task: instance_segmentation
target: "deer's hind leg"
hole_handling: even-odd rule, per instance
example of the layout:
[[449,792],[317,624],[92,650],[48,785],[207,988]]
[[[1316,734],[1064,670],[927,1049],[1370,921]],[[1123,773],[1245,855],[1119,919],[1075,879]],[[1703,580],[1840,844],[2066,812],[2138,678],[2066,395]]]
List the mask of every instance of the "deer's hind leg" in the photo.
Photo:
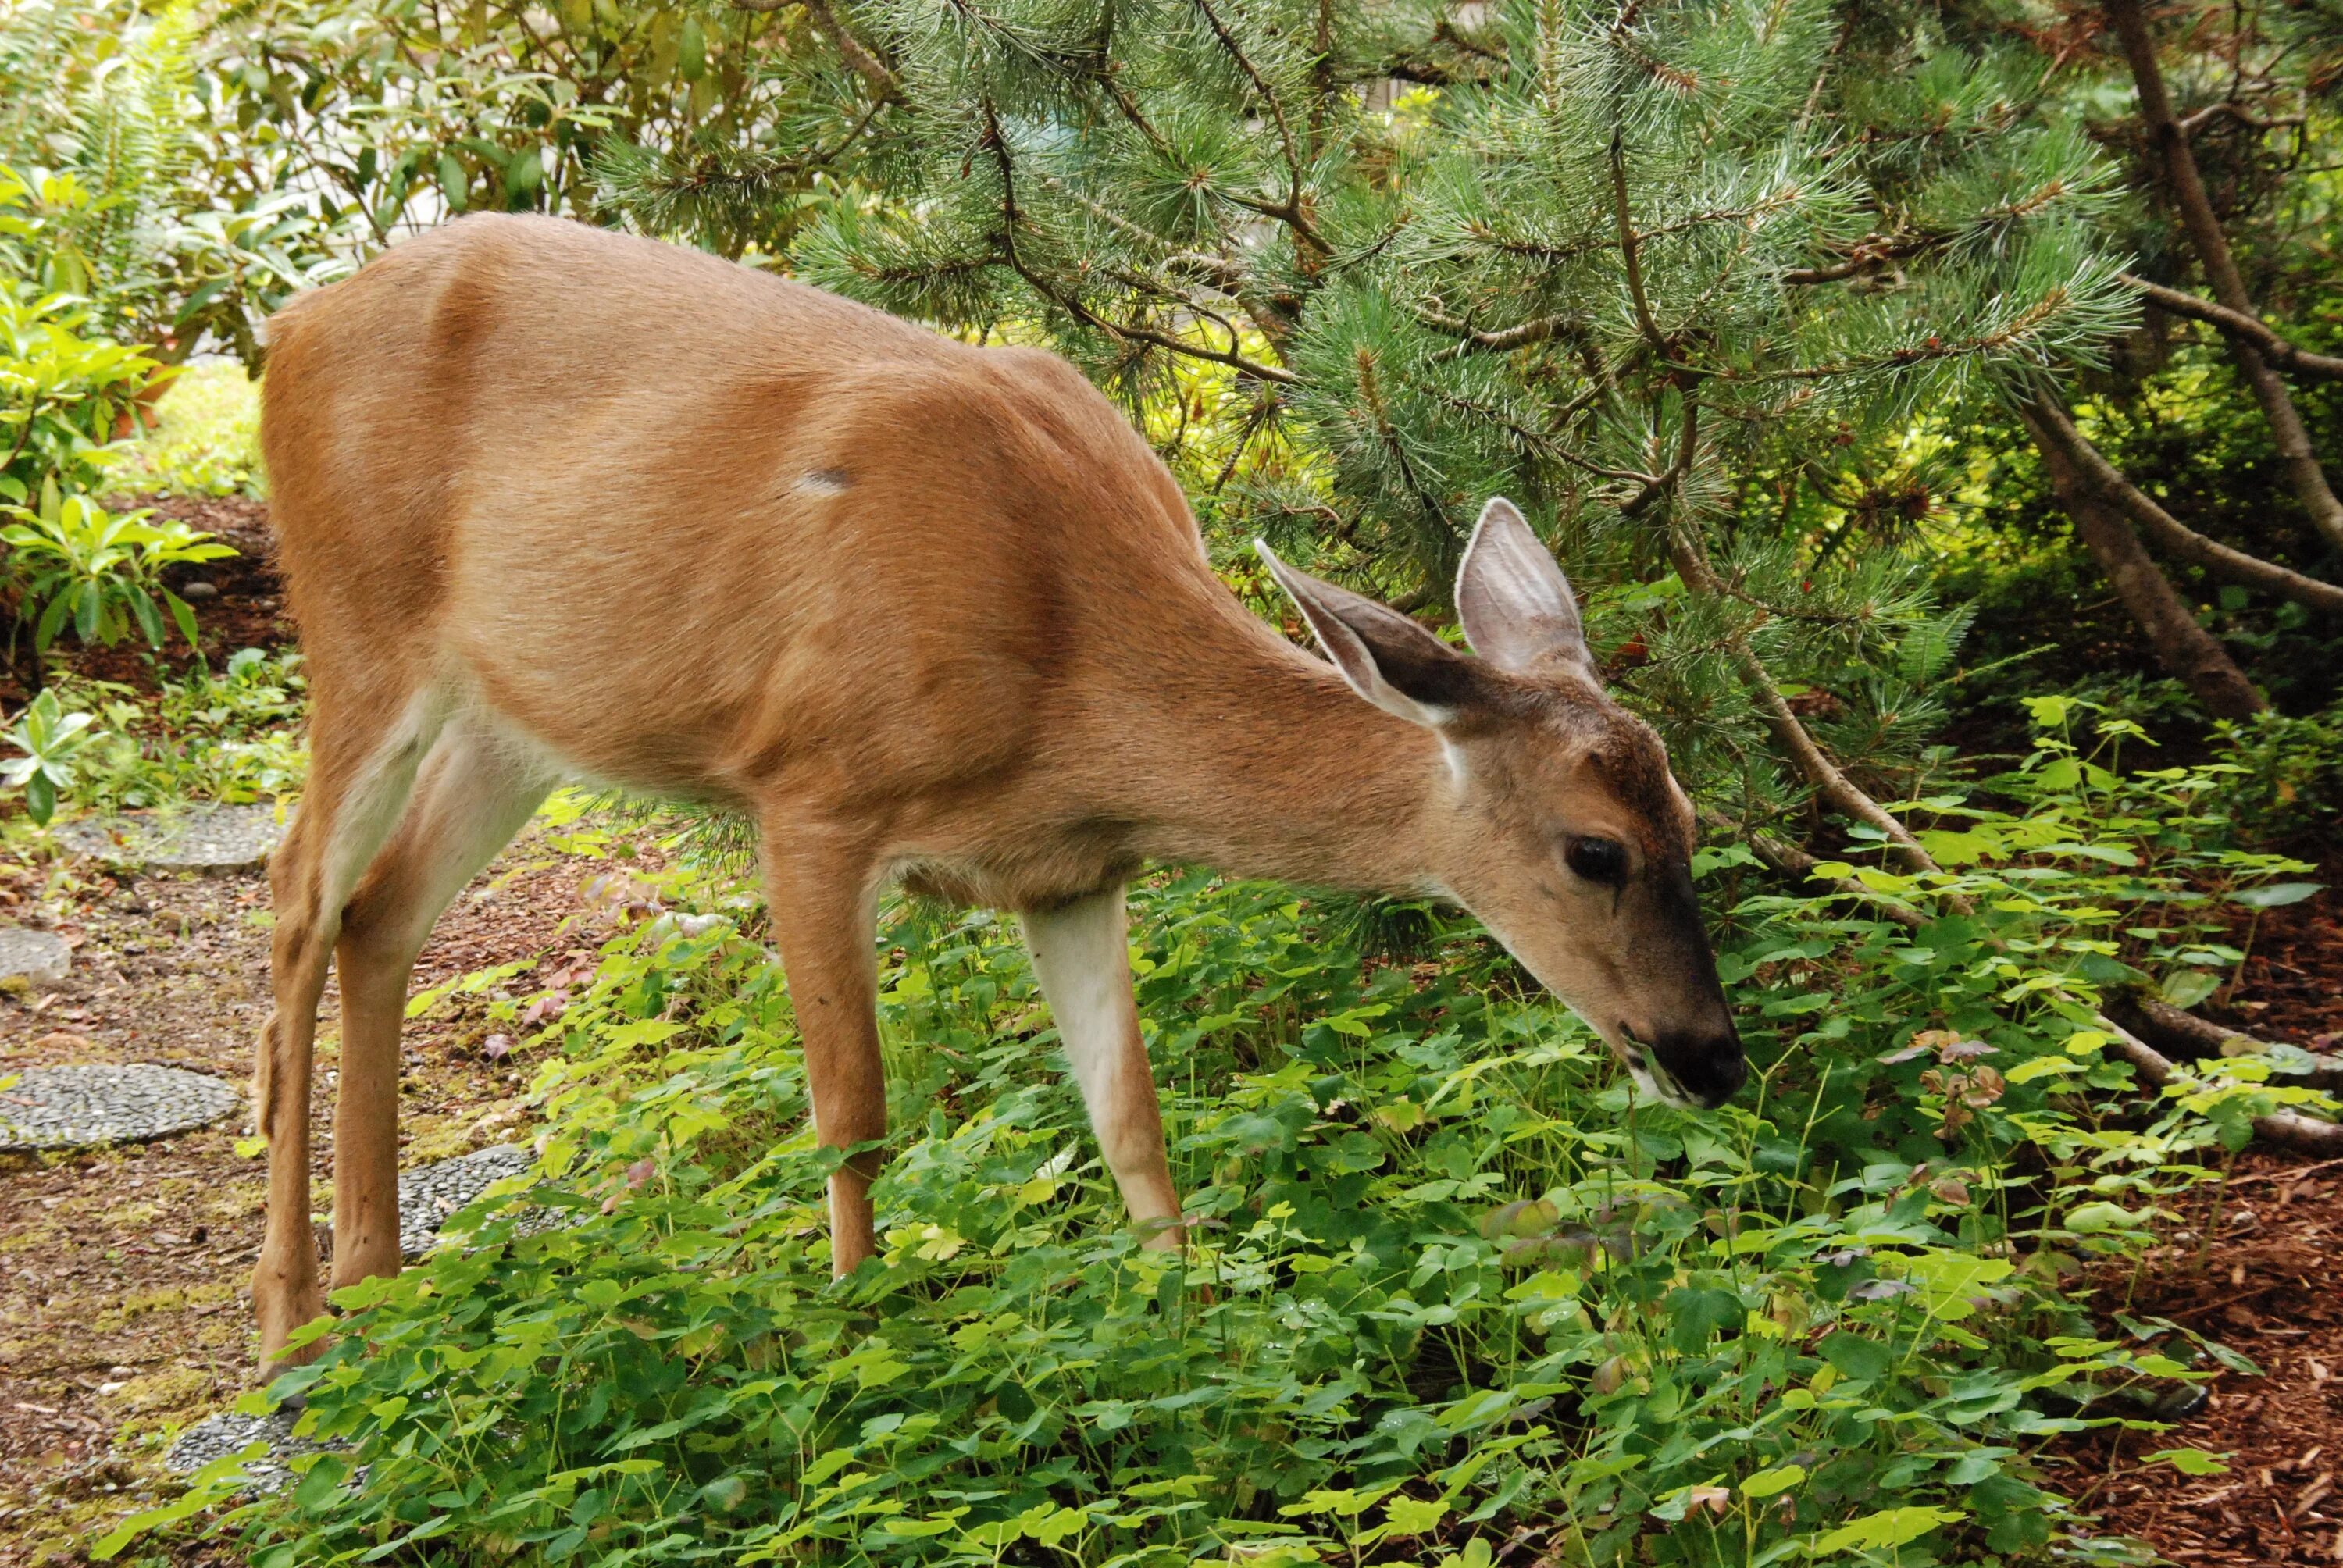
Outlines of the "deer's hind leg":
[[397,1171],[400,1029],[414,962],[437,919],[463,887],[510,841],[548,792],[553,780],[534,754],[506,740],[486,717],[467,712],[449,721],[423,763],[412,800],[391,839],[367,870],[344,911],[337,952],[341,985],[342,1024],[334,1173],[334,1288],[397,1271],[400,1262]]
[[310,1210],[310,1091],[317,1013],[347,901],[406,807],[417,771],[442,724],[442,710],[433,693],[422,686],[344,689],[337,682],[317,678],[310,732],[311,765],[307,785],[285,841],[271,858],[273,1011],[262,1030],[256,1053],[255,1091],[259,1130],[269,1149],[266,1231],[251,1281],[265,1372],[280,1363],[287,1337],[323,1310]]

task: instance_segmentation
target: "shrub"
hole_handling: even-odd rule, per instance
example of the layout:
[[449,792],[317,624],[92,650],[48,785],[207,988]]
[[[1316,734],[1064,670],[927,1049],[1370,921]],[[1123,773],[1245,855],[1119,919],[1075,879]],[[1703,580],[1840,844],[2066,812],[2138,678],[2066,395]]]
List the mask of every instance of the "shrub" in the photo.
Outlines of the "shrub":
[[130,687],[57,671],[48,689],[65,708],[93,714],[103,733],[82,755],[67,799],[80,808],[109,812],[195,801],[241,802],[296,794],[306,773],[307,752],[296,729],[305,688],[298,654],[247,648],[234,654],[216,673],[200,662],[178,679],[164,681],[153,698],[143,698]]
[[[85,333],[87,311],[65,296],[35,296],[0,271],[0,501],[22,504],[35,496],[44,477],[53,476],[68,494],[97,487],[116,453],[115,431],[157,364],[138,351]],[[6,223],[5,175],[0,175],[0,226]]]
[[85,495],[62,495],[53,477],[44,482],[37,508],[11,506],[0,509],[21,520],[0,532],[12,551],[12,567],[25,586],[18,622],[32,621],[35,649],[43,652],[68,623],[83,643],[115,645],[136,625],[154,648],[166,639],[164,615],[167,611],[192,648],[198,636],[191,607],[160,582],[164,568],[235,555],[235,549],[175,518],[150,524],[151,508],[112,515]]

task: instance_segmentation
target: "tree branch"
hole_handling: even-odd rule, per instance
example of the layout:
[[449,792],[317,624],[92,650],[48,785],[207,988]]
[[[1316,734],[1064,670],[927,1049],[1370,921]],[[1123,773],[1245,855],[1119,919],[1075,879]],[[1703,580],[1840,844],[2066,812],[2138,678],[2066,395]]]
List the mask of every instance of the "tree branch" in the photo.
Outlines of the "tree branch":
[[2184,684],[2216,718],[2243,719],[2264,708],[2262,697],[2215,637],[2198,623],[2112,499],[2095,488],[2038,403],[2021,403],[2018,407],[2040,453],[2056,499],[2073,519],[2077,532],[2164,668]]
[[2186,527],[2151,498],[2138,489],[2077,429],[2066,410],[2047,397],[2027,403],[2020,411],[2039,435],[2049,435],[2080,469],[2087,483],[2119,508],[2170,554],[2240,585],[2258,588],[2328,614],[2343,614],[2343,588],[2217,542]]
[[2126,273],[2118,273],[2117,279],[2137,290],[2149,303],[2169,313],[2205,322],[2230,336],[2249,342],[2274,364],[2309,375],[2343,379],[2343,357],[2302,349],[2252,314],[2237,312],[2217,303]]
[[[2139,0],[2106,0],[2106,9],[2131,67],[2151,142],[2158,149],[2167,183],[2217,302],[2237,316],[2255,317],[2254,307],[2196,164],[2187,136],[2176,118]],[[2333,546],[2343,549],[2343,502],[2337,499],[2311,447],[2308,431],[2284,384],[2253,344],[2234,334],[2228,339],[2234,357],[2265,414],[2293,489],[2319,533]]]

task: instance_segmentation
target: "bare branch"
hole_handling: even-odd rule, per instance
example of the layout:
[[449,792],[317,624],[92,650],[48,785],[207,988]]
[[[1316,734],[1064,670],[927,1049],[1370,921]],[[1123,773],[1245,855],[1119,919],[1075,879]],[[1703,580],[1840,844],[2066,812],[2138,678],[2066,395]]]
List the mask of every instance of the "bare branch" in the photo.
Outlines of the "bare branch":
[[2300,126],[2306,123],[2306,117],[2299,114],[2272,116],[2258,116],[2237,101],[2226,99],[2204,106],[2177,120],[2177,124],[2184,133],[2191,135],[2216,118],[2228,117],[2257,131],[2265,132],[2283,127]]
[[892,71],[844,27],[827,0],[729,0],[736,9],[758,13],[773,13],[800,4],[813,23],[837,51],[841,60],[868,84],[875,95],[888,102],[907,107],[899,79]]
[[[2343,1124],[2320,1121],[2290,1111],[2279,1110],[2252,1121],[2255,1134],[2270,1143],[2311,1153],[2330,1155],[2343,1152]],[[2174,1062],[2104,1013],[2096,1020],[2097,1026],[2110,1036],[2114,1050],[2137,1069],[2143,1080],[2160,1090],[2177,1071]]]
[[2343,357],[2302,349],[2251,314],[2234,311],[2223,305],[2123,272],[2117,279],[2137,290],[2147,301],[2168,313],[2199,320],[2254,345],[2271,363],[2309,375],[2343,378]]
[[2047,435],[2071,457],[2091,487],[2115,504],[2169,553],[2235,583],[2260,589],[2328,614],[2343,614],[2343,588],[2225,545],[2188,528],[2134,485],[2077,429],[2066,410],[2048,397],[2030,401],[2020,412],[2040,435]]
[[[2134,76],[2151,143],[2158,149],[2169,188],[2217,301],[2237,316],[2255,317],[2253,304],[2196,164],[2187,136],[2176,118],[2139,0],[2106,0],[2106,10],[2121,43]],[[2254,344],[2235,334],[2227,339],[2243,376],[2262,407],[2295,493],[2319,533],[2333,546],[2343,549],[2343,510],[2313,451],[2306,427],[2284,384]]]

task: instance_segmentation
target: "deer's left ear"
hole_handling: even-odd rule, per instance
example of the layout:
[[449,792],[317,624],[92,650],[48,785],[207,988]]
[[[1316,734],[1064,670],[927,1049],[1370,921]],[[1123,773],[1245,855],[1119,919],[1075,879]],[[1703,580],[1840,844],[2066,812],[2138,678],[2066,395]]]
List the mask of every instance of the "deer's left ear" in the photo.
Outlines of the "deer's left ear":
[[1513,505],[1498,497],[1486,504],[1461,563],[1455,594],[1460,621],[1473,648],[1492,665],[1512,673],[1571,667],[1593,678],[1599,674],[1586,645],[1574,595],[1563,571]]
[[1321,644],[1353,691],[1375,706],[1426,728],[1439,729],[1482,692],[1487,681],[1479,668],[1403,613],[1287,565],[1262,540],[1254,546],[1274,578],[1300,608]]

